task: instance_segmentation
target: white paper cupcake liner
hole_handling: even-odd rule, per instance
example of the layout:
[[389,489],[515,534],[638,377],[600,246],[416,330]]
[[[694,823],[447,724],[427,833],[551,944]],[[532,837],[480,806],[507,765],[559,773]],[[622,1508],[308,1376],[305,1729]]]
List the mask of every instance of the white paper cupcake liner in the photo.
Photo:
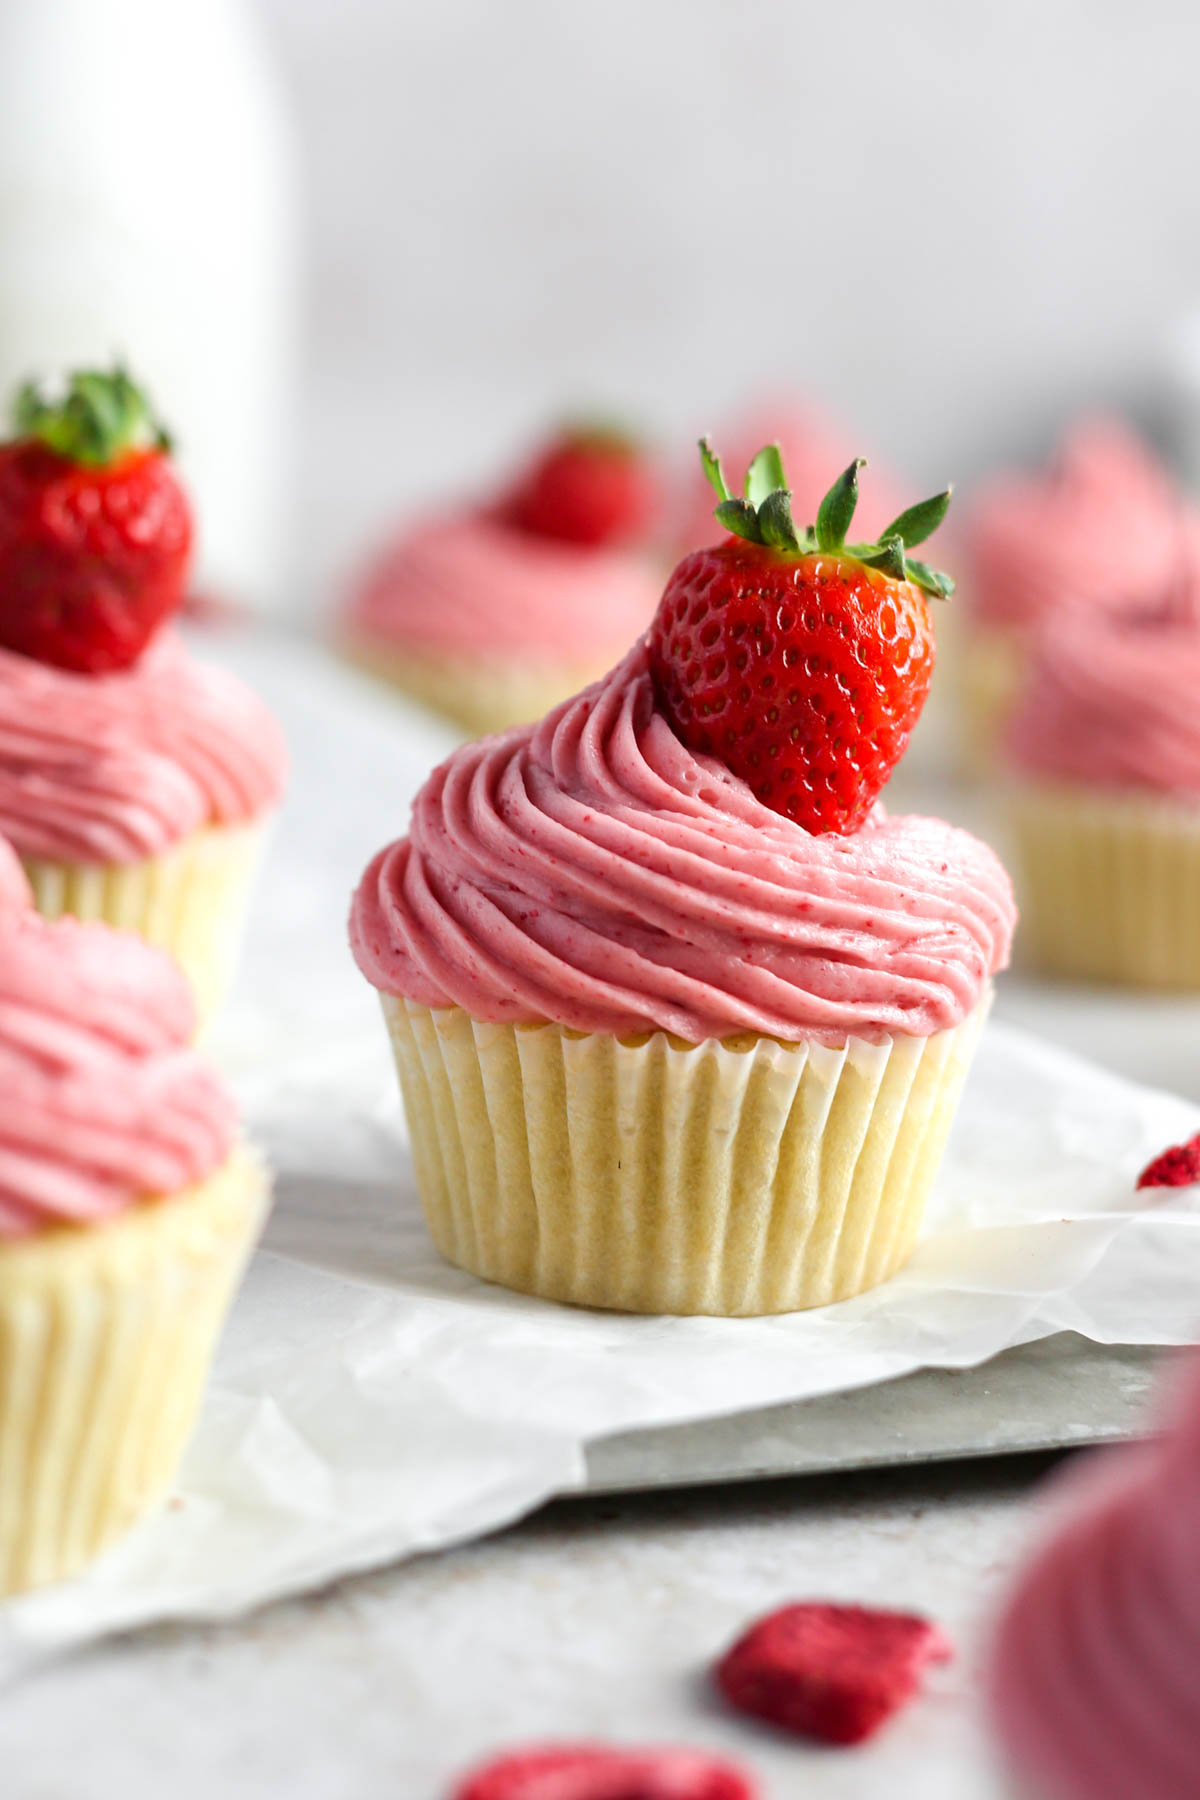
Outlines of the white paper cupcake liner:
[[1081,785],[1026,782],[1010,787],[1008,802],[1019,867],[1020,942],[1024,956],[1042,971],[1070,978],[1182,990],[1200,990],[1200,805],[1189,808],[1169,799],[1109,792]]
[[691,1045],[657,1034],[638,1041],[553,1027],[482,1024],[457,1007],[437,1010],[382,996],[407,1110],[418,1185],[433,1238],[446,1259],[489,1281],[564,1302],[644,1313],[748,1315],[789,1311],[839,1300],[888,1279],[912,1250],[987,1003],[981,1004],[959,1027],[928,1037],[851,1038],[839,1049],[752,1037]]
[[263,850],[266,822],[256,821],[245,825],[204,828],[157,857],[129,864],[91,864],[22,858],[39,912],[52,919],[65,914],[130,930],[174,955],[193,987],[201,1020],[211,1017],[226,997],[235,970],[251,894]]
[[0,1596],[72,1575],[163,1495],[172,1479],[192,1428],[223,1319],[265,1213],[268,1185],[257,1159],[239,1150],[217,1174],[190,1190],[134,1207],[105,1225],[57,1229],[0,1244]]

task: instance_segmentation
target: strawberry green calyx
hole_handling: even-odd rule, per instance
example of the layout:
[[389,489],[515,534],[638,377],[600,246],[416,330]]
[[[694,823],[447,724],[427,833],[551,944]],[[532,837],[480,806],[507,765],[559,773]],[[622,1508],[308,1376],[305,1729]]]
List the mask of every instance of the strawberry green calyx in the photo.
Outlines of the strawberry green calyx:
[[111,371],[85,370],[72,372],[62,395],[51,399],[34,382],[27,382],[18,390],[13,409],[14,428],[18,437],[34,439],[67,460],[92,468],[106,467],[133,451],[171,451],[171,438],[155,416],[145,395],[119,363]]
[[742,498],[731,495],[719,459],[706,438],[699,445],[703,469],[719,500],[714,514],[725,529],[753,543],[769,546],[787,554],[806,555],[820,553],[845,554],[897,580],[909,580],[933,598],[949,598],[955,589],[952,577],[907,554],[910,548],[925,542],[941,524],[950,505],[951,487],[903,511],[873,543],[846,542],[858,500],[858,471],[868,465],[857,457],[838,478],[820,503],[815,524],[798,529],[791,515],[791,498],[778,445],[768,445],[758,452],[747,471]]

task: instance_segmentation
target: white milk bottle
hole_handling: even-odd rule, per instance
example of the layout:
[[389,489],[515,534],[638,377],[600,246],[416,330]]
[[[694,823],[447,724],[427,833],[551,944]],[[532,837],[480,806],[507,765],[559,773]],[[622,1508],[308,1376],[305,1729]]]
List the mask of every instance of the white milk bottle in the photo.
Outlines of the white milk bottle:
[[53,376],[66,367],[123,359],[146,384],[158,411],[175,433],[180,461],[196,502],[200,545],[199,586],[219,597],[264,607],[283,598],[286,572],[285,505],[290,474],[298,329],[297,204],[293,148],[286,112],[252,18],[238,0],[0,0],[0,408],[25,375]]

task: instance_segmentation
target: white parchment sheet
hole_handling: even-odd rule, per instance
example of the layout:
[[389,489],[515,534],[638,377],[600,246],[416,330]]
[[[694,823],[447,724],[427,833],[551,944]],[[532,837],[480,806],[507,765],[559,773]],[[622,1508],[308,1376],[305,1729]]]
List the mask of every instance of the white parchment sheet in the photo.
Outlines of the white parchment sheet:
[[1200,1108],[1113,1076],[1006,1026],[989,1025],[953,1136],[929,1230],[907,1270],[875,1292],[820,1311],[761,1321],[642,1319],[574,1311],[486,1287],[442,1264],[426,1238],[411,1178],[396,1087],[376,1006],[343,947],[348,892],[367,853],[403,826],[411,791],[450,739],[324,665],[314,651],[257,644],[239,652],[287,722],[298,750],[295,783],[255,918],[241,1006],[213,1042],[239,1086],[251,1135],[268,1151],[278,1175],[276,1212],[230,1321],[197,1433],[172,1500],[76,1582],[0,1607],[0,1677],[15,1675],[74,1643],[154,1619],[226,1617],[350,1571],[460,1540],[498,1526],[584,1479],[584,1444],[611,1431],[668,1424],[848,1389],[928,1366],[963,1367],[1065,1327],[1104,1342],[1193,1342],[1200,1316],[1200,1208],[1194,1192],[1135,1197],[1136,1172],[1161,1148],[1200,1129]]

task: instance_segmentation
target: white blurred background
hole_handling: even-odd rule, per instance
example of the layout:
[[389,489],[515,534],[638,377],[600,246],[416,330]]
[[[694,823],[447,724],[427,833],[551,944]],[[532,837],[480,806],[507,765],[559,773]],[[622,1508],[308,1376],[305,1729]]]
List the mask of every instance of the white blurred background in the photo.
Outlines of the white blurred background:
[[[487,474],[550,415],[588,403],[625,414],[682,446],[740,399],[782,386],[815,394],[919,483],[936,483],[1046,442],[1058,420],[1083,401],[1116,400],[1155,424],[1165,417],[1167,336],[1200,296],[1200,8],[1186,0],[1017,0],[992,8],[952,0],[858,1],[746,0],[243,0],[242,18],[257,29],[267,84],[295,150],[302,272],[294,422],[280,409],[281,458],[300,458],[285,537],[288,596],[319,604],[399,504]],[[219,145],[231,104],[216,60],[183,48],[171,55],[160,102],[187,115],[192,142]],[[129,0],[0,0],[0,18],[82,9],[92,20],[129,16]],[[150,0],[159,22],[239,11],[236,0]],[[135,121],[150,114],[135,82],[123,105]],[[14,178],[0,165],[0,223]]]

